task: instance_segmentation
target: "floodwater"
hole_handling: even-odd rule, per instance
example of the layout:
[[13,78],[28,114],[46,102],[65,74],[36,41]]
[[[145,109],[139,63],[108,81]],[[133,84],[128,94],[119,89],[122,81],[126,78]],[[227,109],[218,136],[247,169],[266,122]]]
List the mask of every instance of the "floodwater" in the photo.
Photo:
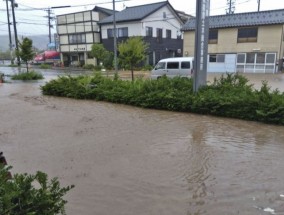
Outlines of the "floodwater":
[[[44,171],[51,177],[58,177],[63,186],[74,184],[75,188],[66,195],[67,202],[66,209],[68,215],[134,215],[233,215],[237,214],[246,215],[284,214],[284,127],[240,120],[173,112],[152,110],[108,103],[42,96],[38,87],[45,81],[35,83],[24,83],[18,82],[0,85],[0,150],[3,151],[9,164],[13,166],[12,172],[23,172],[34,173],[38,170]],[[269,80],[282,80],[283,76],[272,76]]]

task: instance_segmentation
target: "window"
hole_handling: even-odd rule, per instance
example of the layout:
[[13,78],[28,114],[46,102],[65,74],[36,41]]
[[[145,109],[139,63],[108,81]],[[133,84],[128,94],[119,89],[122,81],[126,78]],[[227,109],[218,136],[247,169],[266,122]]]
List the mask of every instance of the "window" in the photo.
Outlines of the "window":
[[237,63],[245,63],[245,60],[246,54],[242,53],[238,54],[237,55]]
[[255,27],[253,28],[242,28],[238,29],[238,38],[237,42],[239,43],[250,42],[257,42],[258,30],[259,29]]
[[157,28],[157,32],[156,30],[157,34],[157,40],[158,42],[162,42],[162,39],[163,35],[162,34],[163,32],[161,28]]
[[217,44],[218,42],[218,29],[210,29],[209,32],[208,44]]
[[84,34],[71,34],[73,35],[69,35],[69,44],[75,44],[82,43],[86,43],[86,35]]
[[171,30],[166,30],[166,37],[167,39],[171,39]]
[[181,69],[190,69],[190,62],[181,62]]
[[276,54],[273,53],[269,54],[271,53],[267,53],[266,56],[266,63],[269,64],[267,63],[272,64],[276,63],[275,62]]
[[113,29],[107,29],[107,37],[109,38],[113,38],[114,37],[113,33]]
[[255,60],[255,53],[247,53],[246,59],[246,63],[254,64]]
[[214,63],[224,63],[225,61],[225,55],[223,54],[218,54],[214,55],[209,55],[209,62]]
[[178,69],[179,67],[179,62],[168,62],[167,65],[167,69]]
[[117,37],[128,37],[128,28],[126,27],[122,28],[118,28],[118,32]]
[[146,27],[146,36],[148,37],[152,37],[153,35],[153,28],[151,27]]
[[[122,28],[119,28],[115,31],[117,32],[116,37],[128,37],[128,28],[126,27]],[[107,34],[108,38],[113,38],[114,36],[113,32],[114,33],[113,29],[107,29]]]
[[161,69],[165,69],[165,62],[160,62],[156,65],[155,70]]

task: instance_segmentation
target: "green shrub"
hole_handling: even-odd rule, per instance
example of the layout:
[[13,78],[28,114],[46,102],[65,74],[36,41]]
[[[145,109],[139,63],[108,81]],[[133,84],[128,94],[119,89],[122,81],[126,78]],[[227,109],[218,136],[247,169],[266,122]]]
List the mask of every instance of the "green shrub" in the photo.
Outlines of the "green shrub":
[[103,67],[104,66],[98,65],[97,65],[94,67],[95,71],[101,71]]
[[170,80],[164,76],[157,80],[148,80],[138,79],[134,81],[124,81],[118,78],[112,79],[102,77],[99,73],[93,76],[61,77],[48,83],[41,87],[43,94],[48,95],[61,96],[79,99],[92,99],[132,105],[148,108],[162,109],[167,110],[189,112],[236,118],[284,125],[284,94],[276,90],[272,92],[265,82],[260,90],[253,89],[253,86],[248,84],[248,80],[244,76],[233,74],[228,74],[219,79],[215,79],[213,83],[207,86],[202,87],[197,93],[193,93],[193,80],[191,79],[177,77]]
[[153,68],[153,66],[151,65],[146,65],[142,67],[142,71],[151,71]]
[[85,64],[83,67],[83,69],[90,70],[94,70],[95,69],[95,65],[91,64]]
[[12,64],[8,65],[8,67],[18,67],[18,65],[16,64]]
[[44,79],[43,75],[38,73],[34,71],[29,71],[31,72],[23,72],[16,74],[11,77],[12,80],[35,80]]
[[40,69],[51,69],[53,67],[49,64],[41,64],[40,67]]
[[39,171],[35,175],[23,174],[16,174],[10,179],[7,178],[8,172],[10,168],[5,167],[1,164],[0,169],[0,214],[11,215],[15,215],[24,214],[28,215],[37,214],[53,215],[60,214],[65,214],[65,204],[68,202],[62,198],[68,191],[74,187],[73,185],[61,188],[58,179],[56,178],[49,180],[47,174]]

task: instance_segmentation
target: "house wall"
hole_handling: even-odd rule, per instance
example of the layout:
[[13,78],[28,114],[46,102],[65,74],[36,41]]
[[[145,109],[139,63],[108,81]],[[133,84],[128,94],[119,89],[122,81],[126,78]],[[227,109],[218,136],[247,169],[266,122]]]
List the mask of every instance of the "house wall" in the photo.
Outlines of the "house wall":
[[[81,65],[90,62],[95,62],[93,58],[89,59],[88,54],[91,50],[92,44],[96,43],[100,43],[100,29],[98,24],[99,18],[99,13],[92,11],[85,11],[81,12],[57,16],[57,30],[59,37],[60,46],[59,47],[62,54],[62,59],[65,65],[70,65],[75,58]],[[72,35],[80,34],[78,35],[84,35],[86,41],[81,43],[75,44],[69,44],[69,36]]]
[[[243,43],[237,43],[238,28],[230,28],[218,29],[218,44],[208,44],[208,53],[211,54],[219,54],[217,53],[226,54],[249,53],[255,52],[256,53],[260,52],[263,53],[276,53],[276,60],[275,65],[278,61],[278,60],[283,58],[283,25],[271,25],[267,26],[258,26],[258,33],[257,42]],[[193,31],[184,31],[183,52],[183,56],[194,56],[195,32]],[[208,72],[213,70],[208,64]]]
[[[132,22],[116,23],[116,28],[121,28],[128,27],[128,37],[136,36],[140,36],[144,37],[145,42],[149,43],[148,55],[146,64],[155,65],[159,60],[164,58],[182,56],[182,38],[177,37],[181,35],[180,31],[181,23],[169,8],[170,7],[165,6],[160,9],[142,20]],[[113,51],[113,38],[108,38],[107,29],[113,29],[113,23],[101,25],[102,42],[107,50]],[[146,37],[146,27],[153,27],[153,33],[152,37]],[[163,32],[162,39],[160,40],[157,39],[157,28],[161,28]],[[171,38],[166,38],[166,30],[171,30]],[[126,40],[128,38],[117,38],[117,42],[118,44],[122,41]]]

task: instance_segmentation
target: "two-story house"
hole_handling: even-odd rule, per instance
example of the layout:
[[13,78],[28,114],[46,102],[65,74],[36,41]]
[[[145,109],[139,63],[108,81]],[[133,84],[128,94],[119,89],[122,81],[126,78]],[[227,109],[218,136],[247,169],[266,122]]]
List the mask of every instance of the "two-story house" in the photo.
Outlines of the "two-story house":
[[[184,23],[181,18],[168,1],[162,2],[138,6],[129,7],[115,14],[116,28],[117,44],[122,41],[133,36],[142,36],[145,42],[149,44],[148,55],[146,64],[153,65],[163,58],[181,56],[183,43],[182,40],[181,28]],[[114,33],[113,31],[114,27],[113,23],[114,19],[113,15],[100,21],[99,23],[101,27],[101,41],[108,51],[114,51]]]
[[[207,72],[233,72],[256,73],[274,73],[281,69],[283,60],[284,46],[284,9],[277,10],[232,14],[215,16],[210,16],[209,21],[208,55],[208,63]],[[190,20],[181,28],[184,33],[183,56],[194,56],[195,32],[195,28],[196,18]]]
[[98,24],[99,21],[112,14],[113,14],[112,10],[107,9],[99,7],[96,7],[92,10],[67,14],[57,16],[57,32],[59,39],[59,51],[61,54],[61,60],[65,66],[73,65],[96,64],[95,60],[90,54],[91,48],[94,43],[100,43],[101,41],[100,28]]

